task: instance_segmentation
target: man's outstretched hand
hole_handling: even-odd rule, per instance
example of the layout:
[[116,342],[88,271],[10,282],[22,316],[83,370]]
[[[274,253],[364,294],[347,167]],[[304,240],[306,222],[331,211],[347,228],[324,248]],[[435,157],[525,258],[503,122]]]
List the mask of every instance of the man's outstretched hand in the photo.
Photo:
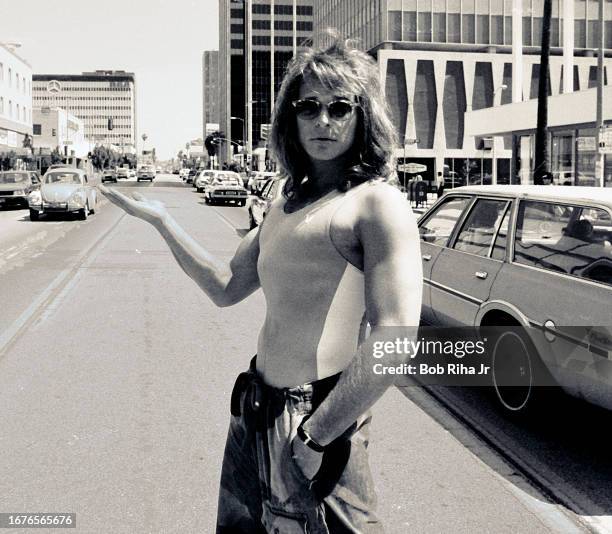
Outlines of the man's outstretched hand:
[[123,194],[113,188],[108,188],[100,183],[97,187],[110,201],[122,209],[128,214],[139,218],[154,225],[164,220],[168,213],[164,204],[160,201],[147,199],[139,193],[133,193],[131,197]]

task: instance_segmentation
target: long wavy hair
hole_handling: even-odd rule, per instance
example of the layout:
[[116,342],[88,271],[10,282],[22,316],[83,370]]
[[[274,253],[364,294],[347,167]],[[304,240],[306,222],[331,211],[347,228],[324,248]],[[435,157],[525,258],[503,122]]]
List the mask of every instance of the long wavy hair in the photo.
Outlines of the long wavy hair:
[[374,178],[389,180],[394,172],[393,149],[397,143],[395,130],[391,122],[387,105],[380,83],[378,67],[370,56],[356,48],[352,41],[341,39],[335,31],[327,30],[332,42],[325,48],[308,48],[294,58],[289,64],[276,101],[272,122],[269,145],[282,173],[288,177],[283,193],[288,198],[296,199],[308,194],[309,184],[306,175],[310,160],[299,141],[296,117],[291,103],[299,98],[300,87],[306,78],[313,79],[330,90],[337,90],[355,95],[358,104],[356,108],[358,119],[354,143],[351,150],[354,157],[350,158],[344,175],[337,185],[343,192],[353,186]]

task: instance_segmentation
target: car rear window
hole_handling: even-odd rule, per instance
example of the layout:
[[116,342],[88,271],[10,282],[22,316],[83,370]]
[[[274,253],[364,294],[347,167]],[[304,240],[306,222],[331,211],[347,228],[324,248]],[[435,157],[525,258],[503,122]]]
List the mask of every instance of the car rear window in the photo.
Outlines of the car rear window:
[[73,183],[80,184],[81,180],[78,173],[70,172],[53,172],[46,175],[45,180],[45,184],[60,183]]
[[599,208],[585,207],[533,201],[522,201],[519,207],[515,240],[514,262],[596,281],[612,285],[612,219],[609,212]]

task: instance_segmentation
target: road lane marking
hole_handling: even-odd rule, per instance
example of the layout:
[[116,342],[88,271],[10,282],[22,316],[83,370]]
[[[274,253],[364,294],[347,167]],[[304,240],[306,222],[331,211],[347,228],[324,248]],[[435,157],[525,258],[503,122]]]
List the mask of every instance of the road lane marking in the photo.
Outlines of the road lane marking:
[[0,358],[4,355],[10,346],[19,338],[21,334],[25,333],[34,320],[43,313],[46,308],[52,306],[55,299],[62,295],[66,286],[70,286],[71,279],[74,278],[90,255],[96,248],[104,246],[118,227],[120,223],[127,214],[122,211],[120,216],[110,228],[91,245],[78,256],[72,266],[62,270],[59,274],[45,289],[12,324],[4,332],[0,333]]

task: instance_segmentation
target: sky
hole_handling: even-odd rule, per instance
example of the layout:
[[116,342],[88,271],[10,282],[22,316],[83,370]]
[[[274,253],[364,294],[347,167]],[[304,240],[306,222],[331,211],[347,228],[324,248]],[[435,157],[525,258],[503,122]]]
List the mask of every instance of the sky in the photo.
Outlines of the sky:
[[85,71],[103,70],[123,70],[135,73],[136,83],[138,142],[143,133],[147,134],[147,150],[155,146],[158,159],[168,159],[175,156],[185,143],[202,135],[202,51],[218,49],[218,0],[0,0],[0,42],[19,42],[22,46],[15,51],[31,65],[33,74],[79,74]]

